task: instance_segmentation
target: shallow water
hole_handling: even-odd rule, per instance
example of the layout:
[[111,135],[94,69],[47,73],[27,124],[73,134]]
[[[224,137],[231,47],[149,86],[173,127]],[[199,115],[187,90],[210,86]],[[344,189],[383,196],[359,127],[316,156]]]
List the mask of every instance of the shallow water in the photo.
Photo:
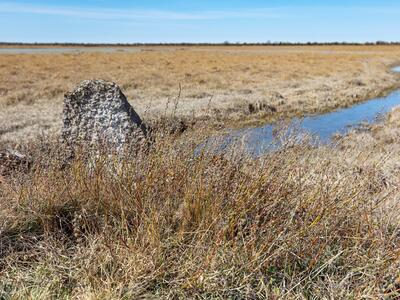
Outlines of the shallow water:
[[34,47],[32,48],[0,48],[0,54],[43,54],[66,53],[71,53],[94,52],[103,52],[107,53],[120,52],[129,52],[129,53],[142,51],[140,48],[126,47],[125,48],[119,47]]
[[[350,107],[319,115],[307,117],[301,119],[295,118],[289,121],[285,135],[296,135],[299,139],[305,134],[314,136],[319,143],[329,143],[336,134],[345,134],[350,130],[359,126],[363,123],[373,123],[380,119],[393,108],[400,105],[400,90],[383,97],[373,99]],[[233,131],[227,135],[222,137],[218,137],[208,140],[205,145],[202,145],[201,149],[208,148],[216,149],[220,151],[239,147],[254,156],[259,156],[276,148],[283,143],[273,134],[278,131],[279,126],[275,124],[267,124],[261,127],[237,130]],[[394,72],[400,72],[400,66],[393,69]]]

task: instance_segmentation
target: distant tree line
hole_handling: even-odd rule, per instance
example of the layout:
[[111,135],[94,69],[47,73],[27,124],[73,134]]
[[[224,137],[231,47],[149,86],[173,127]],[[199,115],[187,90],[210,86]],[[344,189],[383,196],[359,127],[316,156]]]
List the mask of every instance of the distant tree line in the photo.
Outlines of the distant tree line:
[[358,42],[328,42],[324,43],[318,42],[270,42],[272,41],[254,43],[238,42],[234,42],[226,41],[222,43],[34,43],[12,42],[0,42],[0,46],[69,46],[92,47],[111,47],[144,46],[307,46],[314,45],[312,46],[337,45],[347,45],[351,46],[360,45],[400,45],[400,41],[381,41],[360,43]]

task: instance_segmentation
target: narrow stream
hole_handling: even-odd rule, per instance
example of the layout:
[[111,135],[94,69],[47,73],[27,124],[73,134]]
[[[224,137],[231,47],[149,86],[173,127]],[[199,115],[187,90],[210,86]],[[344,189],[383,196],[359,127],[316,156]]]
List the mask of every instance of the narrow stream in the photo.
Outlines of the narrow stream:
[[[301,133],[305,133],[310,134],[316,138],[319,143],[327,143],[331,141],[332,137],[338,134],[344,134],[364,123],[372,123],[378,121],[393,108],[400,105],[400,89],[385,97],[372,99],[359,104],[354,105],[348,108],[341,109],[328,113],[306,117],[302,119],[294,118],[289,123],[287,131],[289,135],[295,131],[299,133],[298,137],[301,138]],[[274,124],[267,124],[261,127],[236,130],[223,137],[215,137],[209,140],[204,144],[198,150],[206,148],[221,151],[239,147],[254,156],[259,156],[280,146],[274,134],[280,126]],[[395,72],[400,72],[400,66],[392,69]]]

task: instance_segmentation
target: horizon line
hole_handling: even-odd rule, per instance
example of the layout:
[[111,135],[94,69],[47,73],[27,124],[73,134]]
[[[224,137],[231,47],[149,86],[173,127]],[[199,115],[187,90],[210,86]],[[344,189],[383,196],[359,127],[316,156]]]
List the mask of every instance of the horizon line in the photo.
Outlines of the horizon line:
[[0,45],[81,45],[85,46],[108,45],[128,46],[139,45],[234,45],[276,45],[285,44],[289,45],[291,44],[296,45],[321,44],[319,45],[328,44],[361,44],[359,45],[368,44],[400,44],[400,40],[376,40],[372,41],[328,41],[324,42],[320,41],[273,41],[243,42],[239,41],[235,42],[226,41],[220,42],[18,42],[0,41]]

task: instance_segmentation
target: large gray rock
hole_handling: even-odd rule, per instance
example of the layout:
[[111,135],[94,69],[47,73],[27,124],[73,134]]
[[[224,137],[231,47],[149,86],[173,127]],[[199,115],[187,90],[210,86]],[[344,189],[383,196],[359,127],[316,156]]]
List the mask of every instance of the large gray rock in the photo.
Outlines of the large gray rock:
[[118,86],[114,83],[101,80],[87,80],[79,84],[75,90],[65,95],[63,117],[64,124],[62,134],[63,139],[69,146],[76,147],[77,145],[86,146],[106,146],[118,151],[123,149],[127,146],[139,146],[143,144],[146,139],[146,129],[141,119],[128,102],[126,98]]

